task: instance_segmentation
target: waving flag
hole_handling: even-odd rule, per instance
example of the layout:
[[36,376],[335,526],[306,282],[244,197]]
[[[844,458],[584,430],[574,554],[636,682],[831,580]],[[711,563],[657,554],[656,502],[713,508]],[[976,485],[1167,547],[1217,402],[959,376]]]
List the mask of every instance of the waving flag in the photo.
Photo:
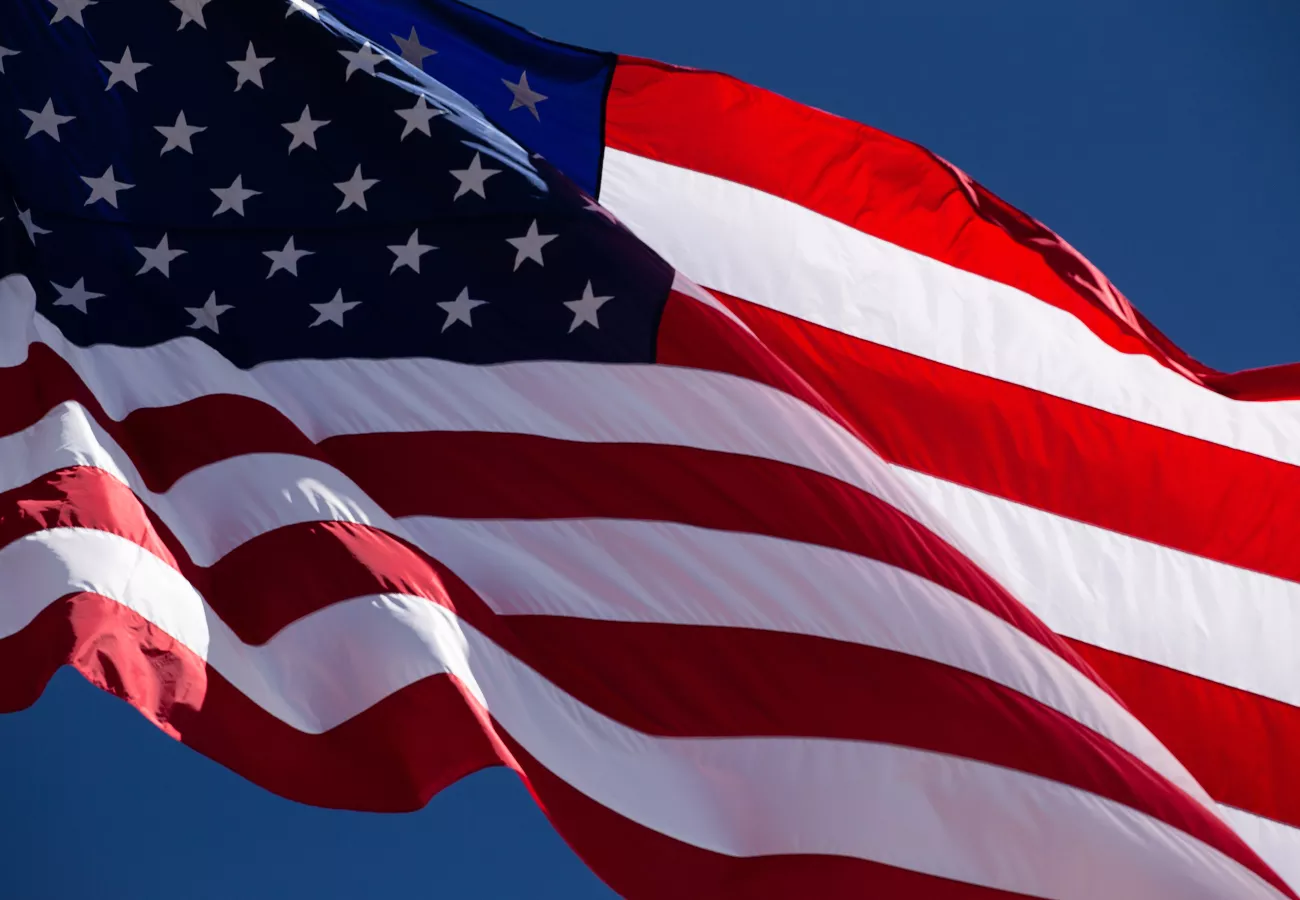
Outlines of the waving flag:
[[70,663],[173,735],[274,792],[312,804],[374,810],[415,809],[446,784],[489,764],[518,770],[564,837],[614,889],[629,897],[1291,897],[1300,873],[1295,640],[1295,373],[1216,374],[1179,353],[1067,244],[926,151],[726,78],[549,43],[466,7],[425,0],[329,5],[221,0],[18,0],[0,23],[0,661],[0,705],[26,707],[58,666]]

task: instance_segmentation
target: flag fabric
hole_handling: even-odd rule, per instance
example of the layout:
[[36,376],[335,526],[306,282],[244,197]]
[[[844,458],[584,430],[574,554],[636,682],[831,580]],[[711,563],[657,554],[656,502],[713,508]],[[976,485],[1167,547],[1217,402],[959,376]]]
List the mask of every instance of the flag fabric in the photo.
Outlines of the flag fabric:
[[1213,373],[1174,348],[1066,243],[925,150],[727,78],[548,42],[470,8],[431,0],[329,4],[241,0],[18,0],[0,23],[0,706],[25,708],[65,663],[131,703],[163,730],[268,789],[305,803],[358,809],[409,810],[464,774],[495,764],[518,770],[563,837],[625,897],[1292,897],[1300,876],[1296,619],[1296,372]]
[[901,480],[926,499],[986,570],[1070,644],[1222,805],[1225,816],[1296,884],[1300,884],[1300,779],[1292,762],[1300,751],[1300,558],[1292,548],[1300,516],[1300,365],[1223,374],[1194,361],[1151,325],[1103,275],[1059,236],[994,196],[949,163],[907,142],[811,109],[717,74],[682,71],[639,60],[621,60],[610,91],[601,200],[680,270],[712,291],[850,423]]

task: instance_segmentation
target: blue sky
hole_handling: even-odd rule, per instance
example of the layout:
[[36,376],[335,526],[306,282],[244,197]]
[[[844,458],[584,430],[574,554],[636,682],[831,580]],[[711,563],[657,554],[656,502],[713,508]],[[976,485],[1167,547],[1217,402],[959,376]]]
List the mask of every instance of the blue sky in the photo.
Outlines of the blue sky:
[[[594,47],[729,72],[802,101],[923,143],[1059,232],[1092,259],[1164,331],[1204,362],[1226,370],[1300,360],[1300,53],[1300,7],[1290,0],[1229,4],[1213,0],[1054,3],[831,0],[662,0],[641,4],[589,0],[482,0],[477,4],[545,35]],[[512,775],[498,771],[477,774],[446,791],[416,815],[386,816],[320,811],[275,798],[158,733],[129,708],[63,671],[33,709],[0,719],[0,895],[18,898],[134,898],[160,890],[179,897],[561,897],[571,900],[611,896],[554,834]]]

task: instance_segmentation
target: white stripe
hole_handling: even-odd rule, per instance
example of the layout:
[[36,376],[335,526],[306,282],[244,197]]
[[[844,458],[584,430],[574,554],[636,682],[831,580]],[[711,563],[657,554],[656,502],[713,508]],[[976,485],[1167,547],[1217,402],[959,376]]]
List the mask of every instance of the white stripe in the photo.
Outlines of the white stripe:
[[504,614],[540,614],[614,621],[749,628],[816,636],[897,651],[964,670],[1016,690],[1106,736],[1209,806],[1209,798],[1170,752],[1132,717],[1120,711],[1112,698],[1054,654],[999,617],[936,584],[885,563],[837,550],[759,535],[718,531],[674,523],[625,520],[472,520],[409,516],[400,521],[414,542],[443,561],[495,610]]
[[68,593],[89,591],[124,604],[188,647],[200,658],[208,658],[211,642],[209,622],[202,599],[183,576],[137,544],[122,537],[90,529],[60,528],[39,531],[14,540],[0,549],[0,639],[20,632],[48,605]]
[[1221,806],[1221,813],[1238,834],[1291,886],[1300,888],[1300,829],[1229,806]]
[[[203,364],[216,361],[209,348],[199,342],[186,339],[165,345],[158,353],[107,347],[84,350],[69,347],[38,317],[30,323],[33,336],[37,328],[57,348],[61,345],[86,380],[98,387],[97,393],[103,396],[107,385],[108,407],[121,417],[139,406],[167,405],[210,392],[241,393],[273,404],[277,399],[259,384],[257,379],[221,363],[215,367]],[[0,480],[9,480],[9,487],[41,475],[42,463],[62,459],[54,465],[79,464],[98,465],[121,476],[146,496],[150,496],[120,451],[113,452],[101,450],[106,437],[101,433],[92,441],[61,440],[58,444],[65,456],[50,455],[49,448],[35,453],[28,452],[26,464],[15,464],[14,460],[23,456],[23,452],[10,452],[0,465]],[[361,413],[381,412],[382,421],[348,422],[358,411],[358,406],[344,402],[324,409],[311,409],[296,418],[309,432],[315,425],[318,429],[317,437],[326,436],[335,430],[350,431],[365,430],[364,426],[404,430],[423,430],[427,427],[421,419],[429,410],[420,408],[418,402],[407,408],[398,403],[396,416],[387,416],[386,407],[360,406]],[[321,509],[320,501],[324,499],[333,518],[363,518],[337,490],[323,493],[319,490],[320,478],[315,485],[299,478],[300,494],[295,497],[299,514],[295,521],[307,520]],[[572,439],[601,439],[574,429],[572,422],[548,423],[538,431]],[[307,389],[310,396],[322,396],[312,379],[328,374],[328,363],[325,368],[300,379],[289,376],[286,380]],[[843,467],[827,466],[825,461],[796,456],[790,462],[807,464],[809,468],[844,477]],[[71,419],[72,436],[98,430],[85,420],[84,414],[79,413]],[[707,448],[744,452],[754,448],[724,441],[720,447],[715,439],[706,439],[700,443]],[[15,352],[13,341],[8,341],[6,362],[17,365],[26,355],[25,338],[20,352]],[[20,280],[15,291],[14,279],[0,282],[0,294],[9,289],[10,297],[26,293],[25,282]],[[467,418],[460,427],[488,430],[482,422]],[[19,322],[3,336],[13,339],[26,331]],[[563,377],[557,389],[563,394],[575,381]],[[311,716],[286,712],[288,719],[310,722]],[[205,552],[214,559],[219,554],[220,546],[211,546]],[[605,434],[605,439],[623,440],[616,429]],[[61,419],[56,427],[59,434],[69,425],[69,420]],[[143,377],[122,379],[123,370],[130,373],[143,373]],[[398,382],[410,377],[413,372],[396,372]],[[0,303],[0,312],[12,312],[14,307]],[[221,493],[219,481],[206,483]],[[418,373],[435,380],[441,376],[433,373]],[[579,385],[585,381],[579,372],[574,374]],[[129,471],[122,472],[117,463],[120,459]],[[672,443],[672,438],[660,435],[662,442]],[[378,378],[380,384],[393,384],[388,379]],[[498,429],[508,430],[506,423],[497,423]],[[524,388],[529,387],[530,378],[523,378]],[[536,399],[525,396],[525,406]],[[159,377],[165,374],[177,373],[177,377]],[[342,388],[342,383],[331,383],[331,387]],[[7,447],[12,450],[16,444],[10,440]],[[346,366],[352,364],[344,361],[335,365]],[[850,476],[844,480],[862,482]],[[673,394],[672,386],[665,393]],[[251,684],[247,690],[256,692]],[[347,495],[348,481],[343,493]]]
[[708,291],[693,282],[678,271],[674,271],[674,279],[672,285],[672,290],[693,298],[720,313],[744,331],[752,335],[752,331],[747,324],[728,307]]
[[[960,539],[895,479],[885,463],[838,422],[782,391],[725,373],[652,365],[604,365],[549,361],[477,366],[432,359],[363,360],[349,359],[270,362],[242,371],[196,337],[184,337],[140,349],[100,344],[83,348],[68,342],[51,322],[33,313],[34,318],[11,341],[40,340],[65,359],[112,418],[119,421],[137,409],[166,407],[216,393],[248,397],[276,407],[313,441],[346,434],[385,432],[466,431],[527,434],[573,441],[676,445],[776,460],[827,474],[879,497],[960,546]],[[12,299],[21,285],[12,278],[0,282],[0,308],[7,286]]]
[[[920,497],[930,519],[939,519],[980,564],[1055,630],[1068,636],[1292,704],[1300,704],[1300,663],[1292,649],[1300,640],[1300,585],[1188,554],[1064,518],[905,469],[886,467],[856,449],[851,438],[830,445],[842,458],[817,459],[795,436],[767,426],[759,408],[753,431],[727,430],[724,394],[715,413],[696,418],[693,433],[670,433],[674,397],[686,397],[692,376],[708,374],[676,369],[668,382],[605,397],[609,417],[559,424],[534,403],[524,384],[562,391],[585,380],[566,367],[541,364],[534,378],[519,377],[496,396],[520,412],[510,422],[477,418],[477,425],[517,426],[527,433],[586,440],[637,441],[636,422],[619,422],[630,407],[640,407],[649,423],[640,436],[712,449],[750,450],[754,455],[799,463],[862,486],[906,482],[910,490],[888,492]],[[78,404],[63,404],[30,429],[0,439],[0,490],[9,490],[64,465],[94,465],[111,472],[133,488],[178,536],[198,565],[208,565],[251,537],[279,525],[326,519],[363,522],[400,533],[400,527],[352,481],[332,467],[294,456],[260,454],[261,463],[199,468],[164,495],[149,491],[127,457]],[[433,430],[442,425],[467,425],[466,420],[414,404],[394,416],[384,402],[349,410],[342,377],[332,377],[329,365],[319,363],[303,379],[329,388],[318,393],[336,400],[298,417],[326,434],[337,429]],[[724,387],[752,385],[739,379],[724,379]],[[501,379],[486,379],[487,389],[500,388]],[[855,473],[851,468],[859,457],[867,463]]]
[[[98,591],[148,616],[177,605],[185,610],[167,621],[208,642],[207,659],[233,685],[259,685],[254,701],[272,700],[271,714],[308,707],[318,726],[347,719],[424,675],[451,671],[481,699],[507,732],[553,773],[597,802],[635,822],[690,844],[733,856],[808,853],[858,857],[1003,890],[1070,900],[1144,900],[1158,895],[1184,898],[1277,897],[1278,893],[1238,864],[1174,828],[1095,795],[997,766],[907,748],[862,742],[781,738],[665,739],[631,730],[579,703],[442,609],[413,597],[358,598],[306,617],[259,648],[227,646],[204,602],[166,564],[112,536],[75,529],[59,529],[21,538],[0,551],[0,609],[52,602],[73,586]],[[337,665],[321,665],[322,653],[332,651]]]
[[[8,354],[16,363],[26,357],[27,341],[41,341],[65,359],[112,418],[119,421],[137,409],[167,407],[216,393],[247,397],[277,408],[314,442],[347,433],[462,431],[527,434],[571,441],[675,445],[775,460],[825,474],[872,494],[914,518],[961,550],[968,550],[963,538],[893,477],[886,463],[839,423],[786,392],[724,373],[653,365],[601,365],[542,361],[478,367],[433,359],[272,361],[241,371],[203,341],[187,336],[144,348],[72,345],[50,321],[27,308],[13,321]],[[0,309],[17,310],[29,299],[30,287],[20,275],[0,280]],[[716,303],[707,293],[678,276],[673,288]],[[5,483],[5,468],[0,463],[0,485]]]
[[306,457],[282,454],[248,454],[193,470],[164,492],[150,491],[129,457],[79,403],[62,403],[30,428],[0,438],[0,491],[12,489],[60,468],[82,465],[101,469],[129,486],[147,507],[169,528],[197,566],[209,566],[247,540],[284,525],[319,521],[359,522],[401,533],[401,527],[348,477],[330,465]]
[[[1201,389],[1147,357],[1115,352],[1074,317],[1027,294],[889,244],[779,198],[717,178],[607,148],[600,200],[680,270],[707,286],[870,341],[1206,440],[1291,463],[1300,462],[1300,403],[1240,403]],[[1069,520],[934,478],[900,470],[973,550],[974,557],[1059,633],[1286,702],[1300,704],[1300,663],[1291,649],[1300,641],[1300,589],[1297,585]],[[1260,819],[1251,843],[1300,885],[1300,831]]]
[[34,323],[36,297],[33,286],[25,276],[10,274],[0,278],[0,367],[13,367],[26,360],[28,343],[36,337]]
[[[458,636],[458,620],[448,610],[423,598],[397,594],[356,598],[294,621],[265,645],[243,644],[180,573],[128,539],[92,529],[57,528],[26,535],[0,549],[0,638],[17,633],[50,603],[73,591],[91,591],[129,607],[207,661],[241,692],[272,715],[300,731],[320,734],[371,706],[395,690],[429,675],[466,672],[464,639]],[[478,691],[471,679],[464,682],[471,691]]]
[[883,345],[1185,434],[1286,462],[1300,464],[1300,401],[1240,403],[1199,387],[1148,356],[1116,352],[1071,314],[1018,290],[909,251],[770,194],[712,176],[609,148],[605,149],[600,202],[684,274],[700,284]]
[[1300,584],[1227,565],[1047,512],[899,466],[894,471],[929,502],[973,547],[984,568],[1055,631],[1063,635],[1294,705],[1300,703]]
[[[322,521],[360,522],[389,532],[444,560],[505,609],[530,597],[552,614],[699,624],[728,624],[819,635],[897,649],[992,678],[1078,720],[1133,753],[1207,806],[1211,801],[1182,765],[1114,700],[1040,644],[970,602],[912,574],[848,553],[777,539],[663,523],[611,522],[583,523],[548,522],[490,525],[417,517],[395,520],[343,473],[317,460],[282,454],[248,454],[194,469],[162,494],[147,490],[125,455],[78,404],[63,404],[35,426],[0,440],[0,470],[18,485],[41,475],[20,465],[94,465],[124,481],[169,529],[195,564],[207,567],[249,539],[286,525]],[[823,597],[809,580],[812,572],[828,592]]]

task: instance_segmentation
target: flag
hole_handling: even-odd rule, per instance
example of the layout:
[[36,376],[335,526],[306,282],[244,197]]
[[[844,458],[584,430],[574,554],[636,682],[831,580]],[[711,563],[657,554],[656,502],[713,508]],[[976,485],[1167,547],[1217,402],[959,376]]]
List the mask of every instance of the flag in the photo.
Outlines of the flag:
[[465,6],[422,0],[382,4],[176,0],[122,8],[107,0],[20,0],[0,24],[0,230],[0,706],[24,708],[64,663],[130,702],[163,730],[266,788],[302,802],[357,809],[410,810],[464,774],[494,764],[518,771],[565,839],[619,894],[641,896],[1291,897],[1300,793],[1290,772],[1291,521],[1292,372],[1220,376],[1178,352],[1066,243],[922,149],[725,78],[548,42]]

